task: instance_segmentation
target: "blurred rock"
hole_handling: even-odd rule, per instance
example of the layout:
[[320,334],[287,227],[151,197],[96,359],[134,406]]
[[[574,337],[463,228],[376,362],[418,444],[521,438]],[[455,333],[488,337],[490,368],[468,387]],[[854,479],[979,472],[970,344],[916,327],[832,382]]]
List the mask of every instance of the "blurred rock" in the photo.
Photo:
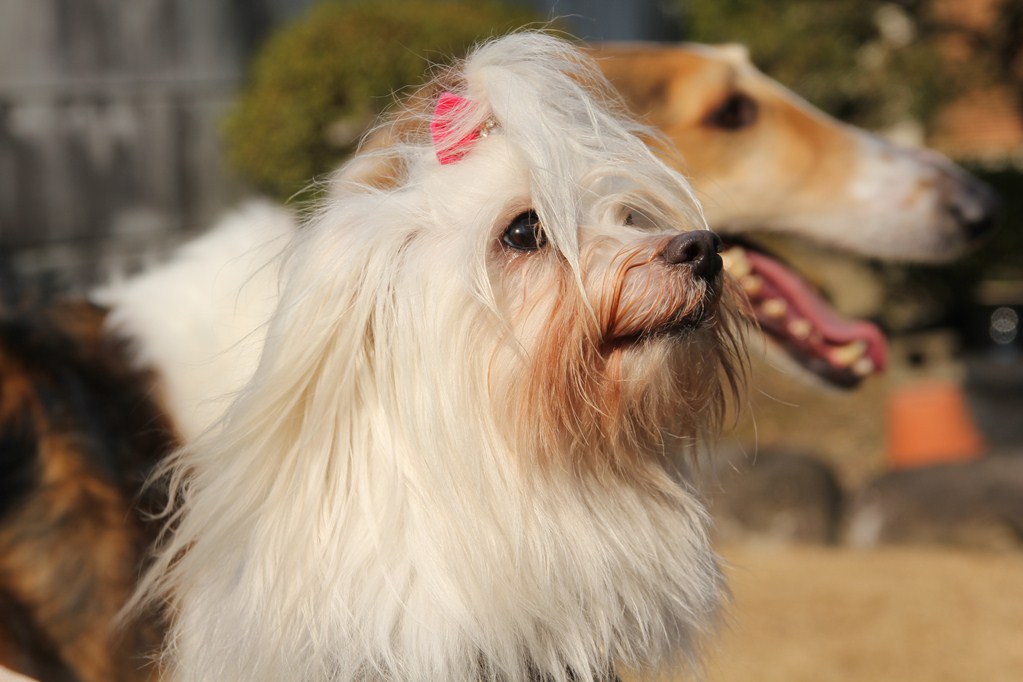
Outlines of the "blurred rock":
[[887,473],[865,484],[851,501],[842,531],[842,541],[854,546],[869,547],[885,544],[937,544],[998,550],[1023,549],[1023,456],[1003,456],[968,462]]
[[718,540],[726,541],[749,540],[778,542],[829,543],[835,541],[843,494],[838,481],[829,464],[810,456],[764,452],[752,457],[739,453],[716,458],[714,470],[705,475],[708,503],[715,522]]
[[994,348],[983,354],[975,354],[968,357],[966,362],[967,372],[965,386],[969,402],[979,426],[989,442],[995,450],[1023,449],[1023,352],[1013,345],[1000,348]]

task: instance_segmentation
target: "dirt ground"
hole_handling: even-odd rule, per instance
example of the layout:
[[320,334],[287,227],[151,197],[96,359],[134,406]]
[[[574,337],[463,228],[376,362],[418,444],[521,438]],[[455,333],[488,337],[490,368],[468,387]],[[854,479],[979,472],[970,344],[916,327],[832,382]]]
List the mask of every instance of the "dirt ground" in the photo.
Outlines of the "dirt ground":
[[[1018,682],[1023,679],[1023,554],[980,553],[937,548],[911,548],[862,551],[839,548],[733,546],[724,549],[734,600],[727,627],[708,659],[705,682]],[[672,680],[694,679],[676,675]],[[646,678],[626,677],[627,682]]]

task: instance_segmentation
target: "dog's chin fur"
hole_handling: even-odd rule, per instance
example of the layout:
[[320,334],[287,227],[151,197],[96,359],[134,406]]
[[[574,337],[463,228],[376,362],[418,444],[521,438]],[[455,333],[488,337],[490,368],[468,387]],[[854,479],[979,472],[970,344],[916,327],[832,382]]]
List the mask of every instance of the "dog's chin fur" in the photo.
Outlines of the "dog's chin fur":
[[[393,170],[383,185],[347,181],[296,237],[281,263],[281,294],[256,374],[219,423],[171,458],[168,470],[178,510],[143,595],[170,600],[176,616],[166,659],[172,680],[585,680],[605,678],[617,662],[641,669],[692,658],[701,634],[713,627],[722,591],[721,577],[707,537],[706,513],[680,474],[680,458],[716,427],[738,356],[730,284],[696,278],[688,267],[667,265],[659,253],[675,231],[702,226],[686,182],[642,145],[632,122],[606,110],[590,93],[601,81],[575,50],[547,36],[526,33],[486,44],[427,90],[459,90],[477,105],[459,124],[469,131],[492,115],[500,127],[452,165],[438,165],[416,103],[396,120],[396,144],[373,153]],[[549,245],[532,253],[501,246],[502,230],[516,214],[532,206],[540,216]],[[649,224],[640,228],[623,219],[629,210],[642,213]],[[352,179],[366,168],[365,155],[348,168]]]

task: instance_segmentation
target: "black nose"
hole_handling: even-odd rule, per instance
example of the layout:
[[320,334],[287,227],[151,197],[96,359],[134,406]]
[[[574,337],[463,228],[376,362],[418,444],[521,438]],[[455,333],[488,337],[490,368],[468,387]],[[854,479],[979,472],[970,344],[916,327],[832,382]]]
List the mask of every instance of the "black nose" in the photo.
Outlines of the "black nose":
[[722,260],[718,253],[721,247],[721,241],[716,233],[706,230],[698,230],[682,233],[672,238],[663,251],[663,257],[669,264],[686,265],[691,266],[695,275],[708,280],[715,278],[722,271]]
[[973,178],[969,178],[972,182],[964,183],[957,194],[949,193],[954,198],[948,203],[949,210],[954,219],[959,223],[967,238],[972,241],[980,239],[988,235],[999,223],[998,218],[1002,211],[1001,202],[997,194],[986,184]]
[[907,152],[914,159],[933,168],[935,172],[934,186],[948,215],[956,222],[962,232],[962,236],[968,241],[976,241],[986,236],[999,226],[1002,210],[1001,199],[988,184],[964,171],[944,157],[930,150],[924,149],[914,149]]

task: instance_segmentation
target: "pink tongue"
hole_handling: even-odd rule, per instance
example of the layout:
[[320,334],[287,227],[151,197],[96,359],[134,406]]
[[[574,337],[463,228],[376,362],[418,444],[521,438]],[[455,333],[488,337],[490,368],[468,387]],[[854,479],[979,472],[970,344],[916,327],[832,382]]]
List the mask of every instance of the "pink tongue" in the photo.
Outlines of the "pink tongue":
[[746,254],[755,272],[773,289],[777,291],[798,314],[808,320],[828,343],[837,346],[860,340],[867,344],[867,353],[878,371],[885,369],[887,358],[887,345],[884,335],[877,326],[868,322],[843,318],[806,283],[792,271],[777,261],[763,254],[747,249]]

